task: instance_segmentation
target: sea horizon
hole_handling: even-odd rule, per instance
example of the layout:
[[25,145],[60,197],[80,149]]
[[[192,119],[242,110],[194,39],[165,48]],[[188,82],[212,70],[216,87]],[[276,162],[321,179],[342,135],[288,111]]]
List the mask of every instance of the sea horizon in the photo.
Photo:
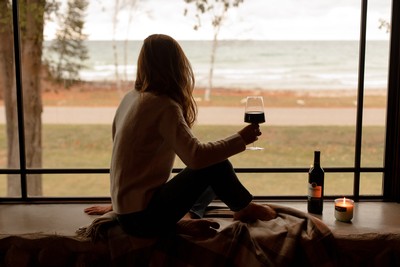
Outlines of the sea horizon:
[[[358,83],[358,64],[359,44],[358,40],[219,40],[215,59],[213,75],[213,87],[221,88],[272,90],[346,90],[356,88]],[[89,60],[83,63],[87,66],[80,71],[80,78],[84,81],[114,81],[116,76],[116,67],[113,48],[113,41],[90,40],[85,42],[89,53]],[[387,87],[389,42],[385,40],[369,40],[367,44],[365,71],[365,89],[383,89]],[[196,78],[196,84],[200,87],[208,87],[212,41],[206,40],[178,40],[192,65]],[[134,80],[136,72],[136,61],[143,41],[125,41],[117,41],[118,78],[126,80]],[[45,49],[43,57],[52,57]],[[45,48],[49,45],[50,41],[45,41]]]

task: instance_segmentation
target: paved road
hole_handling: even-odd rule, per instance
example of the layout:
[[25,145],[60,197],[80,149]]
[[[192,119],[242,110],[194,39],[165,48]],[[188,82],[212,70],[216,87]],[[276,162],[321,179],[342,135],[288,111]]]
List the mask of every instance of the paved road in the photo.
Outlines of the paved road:
[[[356,117],[356,109],[352,108],[267,108],[266,113],[267,125],[355,125]],[[101,107],[45,107],[42,118],[44,124],[111,124],[115,112],[115,108]],[[221,125],[244,125],[243,119],[243,108],[211,107],[199,107],[198,124]],[[381,108],[369,108],[364,110],[364,125],[377,125],[381,126],[385,125],[386,111]],[[5,124],[4,108],[0,106],[0,124]]]
[[[268,125],[351,125],[355,125],[356,119],[356,109],[352,108],[269,108],[266,110],[266,120]],[[198,123],[201,124],[232,125],[239,124],[243,124],[243,108],[220,108],[211,107],[199,109]],[[385,109],[365,109],[364,114],[364,125],[385,125],[386,112]]]

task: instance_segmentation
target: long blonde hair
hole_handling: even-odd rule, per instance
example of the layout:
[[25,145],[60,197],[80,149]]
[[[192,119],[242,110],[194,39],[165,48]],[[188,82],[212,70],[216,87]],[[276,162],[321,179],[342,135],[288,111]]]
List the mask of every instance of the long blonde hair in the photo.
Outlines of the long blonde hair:
[[145,39],[138,58],[137,67],[137,72],[135,84],[135,89],[140,92],[151,92],[160,95],[166,95],[175,101],[181,106],[186,123],[191,127],[195,122],[197,114],[197,107],[193,95],[195,80],[192,68],[190,63],[178,42],[169,36],[161,34],[154,34]]

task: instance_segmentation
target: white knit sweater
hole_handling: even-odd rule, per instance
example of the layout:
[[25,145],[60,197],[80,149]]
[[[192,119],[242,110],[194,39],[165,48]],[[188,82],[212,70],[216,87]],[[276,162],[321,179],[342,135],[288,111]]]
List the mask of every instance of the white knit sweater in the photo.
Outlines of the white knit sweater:
[[192,133],[185,121],[181,109],[177,103],[165,96],[159,96],[149,93],[139,93],[133,89],[124,97],[118,108],[114,119],[112,132],[114,141],[111,163],[111,194],[113,209],[118,214],[124,214],[143,210],[147,205],[155,190],[169,179],[176,154],[190,168],[196,169],[205,167],[222,161],[233,155],[245,150],[245,143],[239,134],[235,134],[222,140],[202,144]]

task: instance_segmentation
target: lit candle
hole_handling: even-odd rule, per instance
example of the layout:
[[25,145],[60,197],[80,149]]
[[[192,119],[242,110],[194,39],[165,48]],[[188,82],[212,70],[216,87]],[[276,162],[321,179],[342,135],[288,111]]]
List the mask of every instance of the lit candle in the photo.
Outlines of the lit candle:
[[349,222],[353,218],[354,202],[353,200],[344,198],[338,198],[340,199],[335,199],[335,217],[338,221]]

